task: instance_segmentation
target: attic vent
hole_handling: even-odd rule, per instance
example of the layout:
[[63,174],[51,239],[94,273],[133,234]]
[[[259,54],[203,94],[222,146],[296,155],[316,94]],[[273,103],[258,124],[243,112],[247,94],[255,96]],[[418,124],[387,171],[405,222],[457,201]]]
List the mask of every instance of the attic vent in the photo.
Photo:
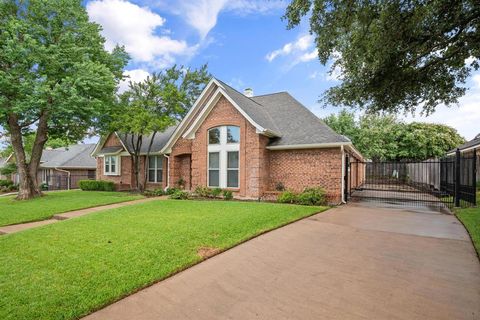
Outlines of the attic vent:
[[244,91],[244,95],[247,97],[253,97],[254,93],[253,94],[253,89],[251,88],[246,88]]

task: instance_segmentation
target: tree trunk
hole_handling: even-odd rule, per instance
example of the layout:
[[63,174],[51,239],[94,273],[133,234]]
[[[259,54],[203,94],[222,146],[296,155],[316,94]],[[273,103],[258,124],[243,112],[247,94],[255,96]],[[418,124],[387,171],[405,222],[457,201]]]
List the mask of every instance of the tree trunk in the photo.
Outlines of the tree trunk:
[[138,134],[136,144],[134,140],[134,135],[132,134],[131,140],[133,149],[134,149],[132,154],[131,155],[132,160],[134,169],[135,183],[135,191],[142,192],[141,188],[139,175],[140,167],[140,153],[142,142],[142,135],[139,135]]
[[147,151],[146,157],[144,163],[144,175],[143,184],[144,188],[146,188],[148,172],[148,168],[147,167],[151,150],[155,136],[156,136],[157,131],[154,131],[151,138]]
[[[36,187],[37,183],[33,179],[31,174],[32,168],[27,162],[26,156],[23,144],[22,134],[20,125],[18,123],[18,117],[14,114],[10,114],[8,117],[8,123],[10,135],[11,143],[13,148],[19,176],[19,191],[17,199],[21,200],[30,199],[41,195],[40,190]],[[34,177],[36,178],[36,173]],[[41,158],[41,152],[40,155]]]

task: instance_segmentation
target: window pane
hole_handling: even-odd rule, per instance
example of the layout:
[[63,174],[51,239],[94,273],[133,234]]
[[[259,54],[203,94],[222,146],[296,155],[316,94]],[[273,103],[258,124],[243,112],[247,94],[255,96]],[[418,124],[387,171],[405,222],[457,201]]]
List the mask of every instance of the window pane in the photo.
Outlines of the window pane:
[[216,187],[220,186],[219,185],[219,170],[209,170],[209,186]]
[[163,170],[159,169],[161,170],[157,170],[157,181],[155,182],[161,182],[163,181],[162,177],[163,179]]
[[116,171],[116,165],[115,164],[111,164],[110,169],[109,173],[110,172],[111,173],[115,173]]
[[238,187],[238,170],[228,170],[227,173],[227,187]]
[[220,129],[218,128],[212,128],[214,129],[210,129],[208,133],[209,137],[209,144],[219,144],[220,142]]
[[155,182],[155,171],[154,169],[150,170],[149,168],[148,175],[148,181],[151,182]]
[[105,165],[108,167],[110,163],[110,156],[106,156],[108,157],[105,157]]
[[149,168],[154,169],[155,167],[155,158],[157,157],[153,156],[149,156],[148,167]]
[[216,169],[220,168],[219,157],[219,153],[217,152],[212,152],[214,153],[209,153],[209,168]]
[[236,152],[228,152],[227,155],[227,168],[231,169],[236,168],[238,168],[239,162],[239,155],[238,151],[234,151]]
[[111,158],[110,161],[111,165],[115,165],[116,163],[116,157],[112,156],[113,157],[109,157]]
[[162,168],[163,160],[163,156],[158,156],[156,157],[157,169],[159,169],[159,168],[161,169]]
[[236,126],[228,126],[227,129],[227,143],[239,143],[240,135],[240,128]]

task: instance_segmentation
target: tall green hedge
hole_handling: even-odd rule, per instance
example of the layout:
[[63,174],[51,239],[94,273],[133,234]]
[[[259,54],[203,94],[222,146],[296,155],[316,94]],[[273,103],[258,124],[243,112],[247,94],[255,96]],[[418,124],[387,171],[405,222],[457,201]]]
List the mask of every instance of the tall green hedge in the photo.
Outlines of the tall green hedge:
[[78,182],[81,189],[81,190],[88,191],[115,191],[115,187],[114,183],[110,181],[94,180],[82,180]]

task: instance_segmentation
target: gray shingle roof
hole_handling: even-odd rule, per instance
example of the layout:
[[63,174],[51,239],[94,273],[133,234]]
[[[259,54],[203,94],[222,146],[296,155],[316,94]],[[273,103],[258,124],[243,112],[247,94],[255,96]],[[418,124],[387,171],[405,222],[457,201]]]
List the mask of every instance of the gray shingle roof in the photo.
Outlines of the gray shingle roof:
[[478,134],[475,138],[465,143],[450,151],[448,152],[455,152],[457,148],[461,150],[467,149],[469,148],[478,147],[479,150],[480,148],[480,134]]
[[110,147],[106,147],[102,148],[99,152],[101,154],[109,154],[116,153],[124,149],[120,146],[112,146]]
[[91,157],[95,144],[77,144],[66,147],[58,148],[50,150],[44,150],[42,154],[40,167],[45,168],[75,168],[96,169],[96,162],[95,158]]
[[[163,132],[159,133],[158,132],[155,136],[152,146],[151,151],[152,153],[159,152],[166,144],[176,128],[176,126],[172,126],[168,128]],[[126,150],[132,153],[134,148],[132,144],[131,134],[126,134],[118,133],[118,137],[122,140],[123,144],[130,150]],[[151,137],[151,135],[147,136],[149,137],[144,137],[142,143],[140,153],[147,153],[147,152]],[[136,136],[134,135],[134,141]]]

